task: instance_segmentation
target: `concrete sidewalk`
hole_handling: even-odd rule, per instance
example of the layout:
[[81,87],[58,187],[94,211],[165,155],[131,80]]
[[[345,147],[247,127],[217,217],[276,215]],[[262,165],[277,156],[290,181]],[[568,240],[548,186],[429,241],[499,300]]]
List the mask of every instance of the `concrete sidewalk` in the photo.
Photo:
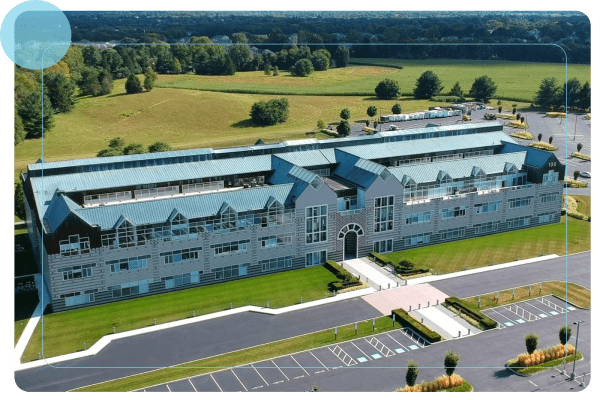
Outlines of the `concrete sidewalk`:
[[361,259],[346,260],[341,263],[344,268],[355,275],[360,276],[360,280],[366,283],[376,290],[379,290],[397,287],[397,282],[390,278],[373,266],[366,262],[366,260],[361,258]]
[[[20,359],[27,344],[32,335],[36,325],[40,318],[32,318],[24,331],[15,351],[15,371],[23,370],[47,365],[51,365],[62,362],[90,356],[97,354],[114,340],[125,338],[196,323],[208,320],[246,312],[253,312],[273,315],[277,315],[345,300],[364,296],[376,291],[371,288],[365,288],[314,301],[282,308],[278,309],[274,309],[252,306],[241,307],[196,317],[124,332],[104,336],[97,342],[87,350],[30,362],[21,364]],[[24,335],[28,332],[28,337]]]

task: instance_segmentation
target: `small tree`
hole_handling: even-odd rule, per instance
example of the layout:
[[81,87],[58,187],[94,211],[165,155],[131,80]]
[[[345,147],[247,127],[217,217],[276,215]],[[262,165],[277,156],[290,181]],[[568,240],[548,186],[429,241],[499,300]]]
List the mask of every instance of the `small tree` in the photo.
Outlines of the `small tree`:
[[513,107],[512,110],[512,114],[515,115],[516,113],[516,107]]
[[309,60],[305,58],[299,60],[293,65],[291,69],[291,73],[293,76],[300,77],[305,77],[313,73],[314,71],[314,67],[310,60]]
[[533,333],[528,333],[525,337],[525,343],[528,354],[533,354],[537,347],[539,342],[539,337],[537,334]]
[[15,182],[14,189],[14,215],[18,217],[22,220],[26,220],[25,204],[25,200],[23,186],[20,179]]
[[376,106],[372,105],[373,106],[369,106],[367,110],[367,115],[372,118],[373,117],[377,115],[377,111],[378,111]]
[[553,136],[550,136],[548,140],[548,143],[551,144],[552,144],[553,138]]
[[561,344],[564,345],[568,342],[571,336],[571,327],[564,324],[560,326],[559,331],[559,339]]
[[148,151],[151,153],[163,152],[172,151],[171,147],[168,143],[164,142],[155,142],[148,147]]
[[400,104],[399,103],[395,103],[392,108],[392,113],[395,114],[401,114],[402,112],[402,108]]
[[542,133],[539,133],[538,136],[538,142],[540,142],[543,136]]
[[398,264],[400,264],[398,265],[406,269],[412,269],[415,267],[414,263],[406,259],[402,259]]
[[497,89],[497,85],[487,76],[481,76],[475,80],[472,86],[470,91],[470,95],[477,100],[481,100],[485,103],[489,101],[494,95]]
[[365,123],[366,127],[369,127],[370,123],[370,120],[366,120]]
[[400,88],[398,82],[389,78],[385,78],[385,79],[379,82],[375,89],[376,96],[380,99],[393,99],[397,98],[400,93]]
[[444,89],[439,78],[433,71],[424,71],[421,75],[416,82],[416,86],[413,90],[413,92],[415,99],[432,99],[430,98],[437,95]]
[[449,94],[452,96],[454,96],[458,97],[462,99],[463,97],[463,91],[458,81],[457,81],[452,88]]
[[582,143],[578,143],[577,146],[577,152],[580,152],[583,146]]
[[497,105],[502,105],[502,101],[500,100],[498,100],[497,103]]
[[123,150],[123,155],[141,154],[148,153],[148,149],[143,145],[140,143],[133,143],[126,146]]
[[155,82],[158,76],[159,75],[155,72],[149,67],[148,67],[144,75],[145,75],[144,83],[143,85],[145,90],[150,91],[152,90],[154,86],[154,82]]
[[339,135],[343,137],[347,136],[350,134],[351,130],[350,124],[346,120],[342,120],[339,124],[336,129]]
[[141,83],[138,77],[133,74],[131,74],[127,79],[126,83],[125,84],[125,89],[128,94],[133,94],[142,92],[143,88]]
[[450,350],[445,353],[444,364],[447,376],[451,376],[453,374],[458,364],[460,357],[461,356],[453,351],[455,350]]
[[580,171],[576,170],[575,172],[574,170],[574,180],[577,180],[580,175]]
[[264,66],[264,74],[268,76],[271,75],[272,68],[270,64],[266,63]]
[[377,121],[373,121],[373,127],[376,128],[377,128],[378,124],[378,122]]
[[417,362],[413,360],[409,360],[407,364],[406,380],[406,384],[411,387],[414,386],[417,380],[419,372],[418,366]]
[[275,66],[273,69],[272,75],[275,76],[279,76],[279,70],[278,66]]
[[122,138],[118,137],[114,137],[116,138],[111,139],[108,146],[111,149],[122,151],[125,145],[125,141]]
[[320,130],[324,129],[326,125],[324,121],[321,119],[317,121],[317,128]]
[[524,123],[525,119],[525,117],[521,116],[520,119],[521,123]]
[[501,106],[498,107],[498,112],[501,113],[502,113],[502,111],[503,107]]
[[516,114],[516,119],[519,120],[521,119],[521,114],[519,113]]
[[351,115],[350,110],[349,108],[343,108],[340,113],[340,117],[345,120],[347,120],[349,119]]

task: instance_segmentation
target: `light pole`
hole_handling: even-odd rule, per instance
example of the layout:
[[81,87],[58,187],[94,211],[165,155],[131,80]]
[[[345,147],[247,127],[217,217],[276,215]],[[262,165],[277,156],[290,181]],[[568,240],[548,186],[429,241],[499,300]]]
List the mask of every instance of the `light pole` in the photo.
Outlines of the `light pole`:
[[577,357],[577,350],[578,338],[579,328],[580,324],[584,322],[585,321],[580,320],[580,321],[575,322],[572,324],[577,325],[576,340],[575,350],[573,364],[573,369],[571,375],[571,379],[574,380],[575,378],[575,365]]
[[575,142],[576,133],[577,125],[578,115],[576,115],[575,128],[574,139],[573,139]]

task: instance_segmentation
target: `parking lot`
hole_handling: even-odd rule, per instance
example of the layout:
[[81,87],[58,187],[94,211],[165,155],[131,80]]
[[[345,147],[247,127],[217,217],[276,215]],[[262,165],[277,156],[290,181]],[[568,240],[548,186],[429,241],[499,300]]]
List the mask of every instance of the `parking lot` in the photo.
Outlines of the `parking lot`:
[[489,309],[482,310],[483,313],[498,322],[498,328],[501,329],[531,322],[541,319],[563,315],[568,311],[573,311],[577,309],[574,306],[553,296],[543,296],[545,297],[536,298],[508,305],[500,306]]
[[271,386],[279,385],[286,382],[299,380],[339,368],[368,366],[371,361],[391,357],[404,357],[408,359],[408,354],[428,346],[428,342],[408,329],[398,329],[392,331],[331,345],[235,367],[207,374],[200,374],[196,376],[160,385],[138,390],[149,392],[238,392],[255,391]]

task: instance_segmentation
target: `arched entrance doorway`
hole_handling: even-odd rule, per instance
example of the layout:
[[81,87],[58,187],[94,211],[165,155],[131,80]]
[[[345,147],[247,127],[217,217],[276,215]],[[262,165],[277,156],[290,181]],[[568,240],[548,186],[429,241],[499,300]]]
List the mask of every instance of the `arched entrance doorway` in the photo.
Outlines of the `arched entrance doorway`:
[[338,235],[338,240],[343,240],[343,260],[347,260],[357,258],[358,254],[358,237],[364,235],[363,229],[357,224],[352,223],[345,226],[341,229]]

